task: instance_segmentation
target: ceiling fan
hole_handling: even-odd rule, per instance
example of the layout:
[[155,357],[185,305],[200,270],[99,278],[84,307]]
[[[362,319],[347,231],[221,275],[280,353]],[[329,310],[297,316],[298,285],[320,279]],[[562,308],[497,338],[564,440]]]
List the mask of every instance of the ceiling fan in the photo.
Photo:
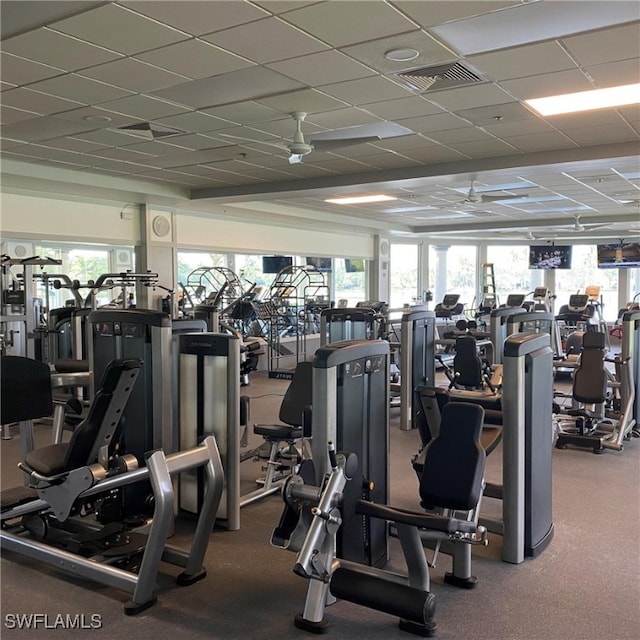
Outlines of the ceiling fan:
[[[599,228],[604,228],[608,226],[607,224],[597,223],[590,223],[582,224],[580,221],[581,215],[574,215],[574,224],[570,228],[571,231],[576,232],[582,232],[595,230]],[[566,229],[568,225],[564,227]]]
[[369,125],[363,125],[314,134],[305,139],[302,129],[302,123],[308,115],[304,112],[296,111],[290,114],[295,123],[295,130],[290,141],[284,140],[280,142],[259,141],[244,137],[221,133],[220,136],[242,140],[256,144],[266,145],[289,151],[289,163],[294,164],[302,162],[302,158],[315,150],[327,151],[355,145],[413,133],[410,129],[391,122],[382,122]]
[[528,197],[528,194],[516,195],[518,196],[510,195],[492,195],[484,193],[476,193],[474,186],[474,179],[471,182],[470,188],[466,197],[463,201],[464,204],[481,204],[504,200],[512,200],[518,198]]

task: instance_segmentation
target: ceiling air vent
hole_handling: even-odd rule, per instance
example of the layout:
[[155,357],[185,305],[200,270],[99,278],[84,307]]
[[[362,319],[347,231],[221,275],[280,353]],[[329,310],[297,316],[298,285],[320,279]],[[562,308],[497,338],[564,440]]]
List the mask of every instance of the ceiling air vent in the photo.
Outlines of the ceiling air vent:
[[453,62],[445,64],[427,67],[400,72],[394,75],[399,79],[412,88],[421,91],[445,89],[476,83],[486,81],[473,71],[466,67],[460,62]]
[[118,128],[117,131],[124,133],[148,140],[153,140],[165,137],[185,133],[183,131],[166,126],[148,122],[143,122],[130,125],[126,125]]

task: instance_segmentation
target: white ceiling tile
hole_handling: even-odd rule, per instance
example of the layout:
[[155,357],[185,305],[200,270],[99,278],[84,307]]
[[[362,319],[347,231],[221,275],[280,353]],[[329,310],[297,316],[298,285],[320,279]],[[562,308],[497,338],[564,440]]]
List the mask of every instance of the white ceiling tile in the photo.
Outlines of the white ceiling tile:
[[187,39],[188,35],[180,31],[164,25],[133,12],[123,7],[110,3],[61,21],[51,24],[52,29],[118,52],[129,55],[152,49]]
[[135,138],[132,137],[133,144],[126,145],[126,150],[136,151],[147,154],[157,156],[161,156],[183,152],[189,149],[188,147],[181,146],[177,144],[172,144],[173,136],[168,136],[160,140],[151,140],[140,142],[135,142]]
[[473,0],[469,1],[431,0],[427,3],[413,0],[395,0],[391,3],[423,26],[430,26],[471,17],[489,12],[495,12],[501,9],[519,4],[518,0]]
[[211,148],[216,146],[222,144],[220,141],[200,134],[188,134],[184,135],[170,136],[171,143],[183,147],[194,150],[199,150]]
[[367,111],[351,107],[339,109],[318,113],[310,114],[305,121],[330,130],[339,128],[378,123],[381,119],[368,113]]
[[43,115],[49,115],[68,110],[81,106],[81,102],[75,102],[36,91],[29,88],[17,88],[2,93],[2,104],[8,106]]
[[206,78],[253,66],[253,63],[211,44],[201,40],[193,39],[139,54],[135,57],[172,72],[194,79]]
[[91,152],[93,156],[112,159],[122,160],[135,163],[139,162],[144,164],[149,159],[155,157],[149,154],[133,150],[129,147],[122,148],[99,148]]
[[434,115],[409,118],[400,120],[398,123],[418,133],[423,133],[428,136],[430,132],[452,129],[469,126],[468,122],[450,113],[443,113]]
[[88,105],[93,105],[122,98],[133,93],[130,91],[75,74],[68,74],[63,76],[52,78],[31,84],[29,88],[39,91]]
[[441,108],[426,100],[420,96],[410,96],[393,100],[383,101],[372,103],[366,106],[366,110],[386,120],[397,120],[405,118],[439,114],[443,112]]
[[474,66],[479,71],[495,80],[505,80],[564,70],[575,69],[577,65],[556,40],[548,42],[539,43],[493,52],[470,56],[467,58]]
[[11,107],[3,103],[0,107],[0,124],[7,125],[25,120],[33,119],[38,114]]
[[482,129],[497,137],[505,139],[514,136],[519,136],[531,134],[542,134],[552,132],[552,126],[546,121],[541,118],[534,117],[526,119],[504,119],[498,122],[483,125]]
[[632,24],[613,29],[564,38],[562,42],[581,65],[585,66],[607,62],[637,58],[639,53],[640,31],[640,10],[637,3],[635,3],[636,21]]
[[585,71],[594,81],[597,88],[604,88],[612,86],[630,84],[640,81],[640,66],[638,58],[586,67]]
[[282,118],[282,113],[279,111],[253,101],[247,101],[229,105],[225,105],[208,109],[202,109],[203,112],[238,124],[253,124],[259,122],[264,122]]
[[202,39],[260,64],[264,64],[301,56],[327,49],[326,45],[276,18],[272,17],[201,37]]
[[490,139],[492,140],[479,141],[461,142],[451,143],[447,145],[455,150],[475,158],[491,156],[504,155],[517,152],[515,148],[498,139]]
[[496,13],[492,12],[474,17],[436,26],[430,29],[435,35],[465,55],[507,48],[529,43],[565,37],[569,35],[636,20],[638,16],[637,4],[633,2],[610,0],[606,2],[531,2],[504,9]]
[[65,73],[64,71],[48,65],[28,60],[2,51],[0,54],[0,67],[3,81],[18,85],[24,85]]
[[620,142],[640,142],[640,137],[637,131],[623,123],[597,127],[573,128],[565,130],[565,134],[581,145],[587,145],[602,144]]
[[62,112],[56,115],[56,118],[72,121],[81,122],[90,122],[93,129],[101,129],[112,128],[132,124],[135,122],[142,122],[144,119],[138,119],[112,111],[98,107],[92,107],[89,106]]
[[338,51],[330,50],[273,63],[266,66],[294,79],[311,86],[319,87],[323,85],[361,78],[377,74],[376,72]]
[[273,71],[265,68],[252,67],[209,78],[189,82],[155,92],[155,95],[198,109],[245,101],[282,93],[302,88],[299,83]]
[[133,95],[117,100],[103,103],[101,106],[106,109],[147,120],[154,120],[163,117],[173,115],[184,112],[185,108],[165,101],[148,96],[140,95]]
[[216,0],[215,4],[208,2],[188,0],[173,2],[148,0],[140,1],[133,0],[120,2],[127,7],[142,14],[196,36],[225,29],[268,16],[267,12],[246,2],[239,2],[235,0]]
[[286,13],[281,17],[335,47],[339,47],[415,30],[415,24],[384,2],[369,2],[365,4],[356,0],[342,0],[338,2],[332,3],[323,2]]
[[100,145],[113,147],[120,146],[124,146],[135,141],[135,139],[131,136],[113,129],[101,129],[92,131],[84,133],[79,133],[73,137],[86,141],[99,143]]
[[296,111],[302,111],[308,113],[315,113],[319,111],[334,109],[339,109],[345,107],[345,103],[312,89],[301,90],[256,100],[261,104],[281,111],[284,113],[290,113]]
[[456,115],[467,120],[475,125],[484,127],[499,123],[519,122],[525,120],[532,120],[538,118],[533,112],[525,107],[519,102],[510,102],[508,103],[498,104],[470,109],[464,109],[456,111]]
[[577,147],[579,145],[558,132],[550,131],[537,133],[510,136],[508,141],[521,151],[527,153],[547,150]]
[[408,97],[413,94],[411,92],[388,79],[382,76],[376,76],[342,83],[333,84],[322,87],[322,91],[343,101],[355,105],[362,105],[389,100]]
[[177,115],[164,117],[156,119],[158,123],[187,132],[194,133],[205,133],[208,131],[214,131],[220,129],[228,128],[231,124],[227,121],[207,114],[196,112],[189,112]]
[[2,50],[10,53],[68,71],[73,71],[120,58],[121,54],[93,45],[46,28],[41,28],[2,42]]
[[545,96],[591,90],[593,86],[585,74],[578,70],[570,70],[532,76],[515,80],[509,80],[500,84],[516,98],[523,100]]
[[90,123],[84,122],[71,122],[60,119],[53,116],[43,116],[10,124],[2,127],[1,136],[17,140],[22,140],[30,142],[37,142],[79,133],[89,131],[95,126]]
[[453,111],[506,103],[513,102],[513,98],[494,83],[483,83],[468,85],[462,88],[437,91],[427,92],[426,96],[429,100],[445,109]]
[[[493,137],[480,128],[469,126],[441,131],[431,131],[425,134],[427,137],[439,143],[447,145],[451,143],[463,142],[482,141],[490,139]],[[548,124],[546,129],[549,129]]]
[[54,148],[77,152],[78,153],[89,153],[97,149],[103,148],[105,145],[72,137],[64,137],[60,138],[52,139],[46,142],[46,146]]
[[78,75],[92,79],[138,93],[144,93],[183,82],[188,78],[132,58],[126,58],[87,69],[81,71]]

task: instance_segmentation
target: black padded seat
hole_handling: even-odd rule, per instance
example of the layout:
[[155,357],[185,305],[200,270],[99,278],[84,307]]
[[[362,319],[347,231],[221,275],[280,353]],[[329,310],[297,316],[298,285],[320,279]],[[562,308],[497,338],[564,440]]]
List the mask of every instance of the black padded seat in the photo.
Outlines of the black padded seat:
[[284,424],[272,425],[259,424],[253,426],[254,433],[272,441],[284,440],[289,441],[311,436],[309,420],[304,419],[312,404],[312,387],[313,363],[305,361],[297,364],[291,381],[284,395],[279,411],[279,421]]
[[443,409],[439,436],[430,441],[425,450],[425,457],[419,490],[421,501],[425,508],[438,508],[469,511],[477,507],[483,488],[483,478],[486,455],[480,440],[484,418],[484,411],[480,405],[451,401]]
[[453,365],[455,378],[454,377],[453,384],[465,387],[478,389],[483,387],[483,364],[477,353],[477,343],[475,337],[468,335],[456,337],[455,352]]
[[[85,420],[80,423],[73,433],[69,442],[55,444],[36,449],[28,453],[25,460],[26,465],[35,472],[48,477],[68,472],[72,470],[96,462],[89,458],[100,433],[104,418],[109,410],[117,386],[122,376],[140,368],[142,361],[135,359],[111,361],[105,370],[100,384]],[[119,425],[113,424],[114,433],[111,439],[112,447],[117,441],[117,430]],[[130,374],[134,380],[138,372]]]
[[4,425],[16,422],[22,422],[52,415],[53,411],[50,370],[48,365],[36,360],[20,356],[1,356],[0,365],[0,397],[1,401],[0,412],[0,423]]

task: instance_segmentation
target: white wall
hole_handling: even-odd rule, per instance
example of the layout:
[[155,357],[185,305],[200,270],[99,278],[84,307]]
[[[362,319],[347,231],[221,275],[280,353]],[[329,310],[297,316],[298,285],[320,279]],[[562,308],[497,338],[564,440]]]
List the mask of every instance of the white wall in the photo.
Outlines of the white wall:
[[0,197],[0,232],[3,238],[14,237],[39,240],[97,243],[131,246],[140,243],[139,219],[133,208],[128,205],[124,219],[120,215],[126,204],[101,204],[14,194],[3,193]]
[[[99,203],[7,193],[1,193],[0,198],[0,233],[2,237],[67,242],[92,242],[125,246],[139,246],[143,241],[137,207],[126,203]],[[246,221],[236,221],[176,211],[172,217],[175,223],[173,239],[176,246],[183,248],[209,249],[224,252],[247,253],[290,253],[300,255],[345,257],[374,259],[374,236],[312,231],[301,228],[290,228]]]
[[232,221],[182,213],[177,213],[176,220],[177,245],[182,248],[212,248],[220,252],[277,254],[278,253],[315,256],[326,256],[373,259],[374,235],[368,236],[312,231],[301,228],[290,228],[240,221]]

